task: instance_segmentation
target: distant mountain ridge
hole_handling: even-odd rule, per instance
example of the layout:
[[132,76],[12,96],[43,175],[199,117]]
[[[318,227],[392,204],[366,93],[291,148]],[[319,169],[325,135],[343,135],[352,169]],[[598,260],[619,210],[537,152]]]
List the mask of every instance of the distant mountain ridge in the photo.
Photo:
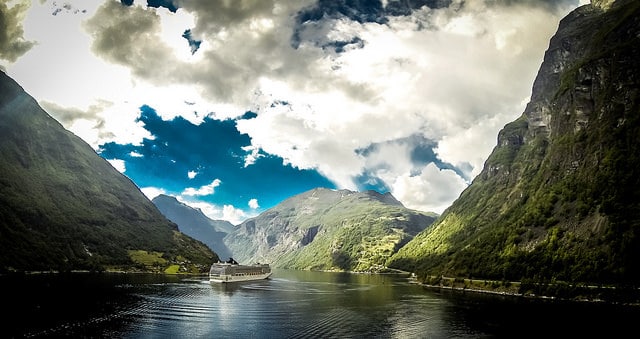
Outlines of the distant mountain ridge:
[[180,231],[194,238],[203,242],[223,260],[226,260],[232,256],[230,251],[224,243],[223,238],[234,230],[234,225],[227,221],[221,220],[213,220],[208,217],[200,210],[191,207],[178,201],[175,197],[162,194],[153,198],[152,201],[167,218],[177,224]]
[[383,194],[374,191],[358,192],[317,188],[292,197],[265,211],[258,216],[247,220],[236,227],[235,231],[226,236],[224,241],[232,252],[235,259],[241,262],[265,262],[277,267],[299,269],[357,271],[379,271],[385,269],[386,261],[395,251],[434,221],[437,215],[407,209],[389,193]]
[[165,218],[160,212],[143,194],[134,183],[115,169],[86,143],[70,132],[48,114],[11,78],[0,71],[0,273],[13,271],[122,270],[162,271],[177,266],[181,272],[204,272],[217,257],[206,245],[179,232],[176,225]]
[[390,262],[391,266],[416,272],[422,277],[439,276],[473,277],[480,279],[607,283],[640,285],[640,135],[640,1],[617,0],[613,1],[596,1],[576,9],[561,21],[557,32],[551,40],[533,87],[531,99],[523,115],[500,131],[497,144],[480,174],[433,226],[418,235],[397,253]]

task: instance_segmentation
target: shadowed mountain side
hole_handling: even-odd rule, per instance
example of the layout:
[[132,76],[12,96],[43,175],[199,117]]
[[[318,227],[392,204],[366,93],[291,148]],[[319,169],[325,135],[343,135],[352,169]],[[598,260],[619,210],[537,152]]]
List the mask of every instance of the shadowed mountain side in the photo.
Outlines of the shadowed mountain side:
[[237,226],[235,231],[225,237],[225,241],[239,262],[266,262],[278,267],[298,269],[355,271],[368,271],[377,272],[385,270],[386,260],[416,234],[424,229],[435,220],[436,215],[407,209],[390,194],[382,194],[372,191],[358,193],[346,190],[337,191],[321,188],[317,188],[292,197],[254,218],[249,219]]
[[206,271],[217,256],[202,243],[179,232],[176,225],[165,218],[132,182],[95,153],[93,149],[50,116],[15,81],[0,71],[0,271],[73,270],[134,269],[159,271],[175,263],[184,271]]
[[226,260],[233,256],[223,241],[223,238],[234,230],[234,226],[230,222],[222,220],[213,220],[207,217],[201,210],[190,207],[180,202],[174,197],[161,194],[151,200],[167,218],[177,224],[180,231],[204,243],[219,256],[221,260]]
[[576,9],[561,21],[557,32],[551,40],[533,87],[531,99],[523,115],[500,131],[497,144],[480,174],[433,226],[415,237],[392,258],[391,267],[414,271],[423,277],[440,275],[486,279],[609,283],[639,285],[640,279],[640,147],[640,1],[595,1]]

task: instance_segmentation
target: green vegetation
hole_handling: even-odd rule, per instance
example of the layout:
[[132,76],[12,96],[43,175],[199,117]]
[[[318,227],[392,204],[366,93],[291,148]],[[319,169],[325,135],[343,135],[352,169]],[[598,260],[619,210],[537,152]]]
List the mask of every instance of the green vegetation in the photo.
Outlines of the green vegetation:
[[165,275],[166,274],[178,274],[180,271],[181,266],[179,265],[172,265],[168,267],[164,270]]
[[334,191],[326,189],[316,189],[292,198],[265,212],[256,218],[246,221],[238,227],[237,231],[227,236],[225,241],[234,254],[234,258],[244,261],[250,260],[268,262],[277,267],[310,270],[377,272],[386,270],[385,264],[389,257],[416,234],[432,223],[436,215],[410,210],[404,207],[391,197],[372,192],[357,193],[348,191]]
[[[419,280],[427,281],[434,275],[496,281],[522,281],[525,290],[579,296],[583,285],[601,285],[623,287],[640,285],[640,195],[640,108],[639,104],[640,64],[637,58],[640,52],[640,40],[632,33],[638,30],[640,6],[637,2],[626,2],[607,12],[588,13],[564,23],[564,30],[572,35],[555,37],[549,50],[554,51],[570,40],[572,53],[563,60],[546,59],[535,82],[547,85],[532,94],[532,104],[522,117],[504,127],[498,138],[498,144],[486,162],[482,172],[433,226],[418,235],[389,260],[389,266],[418,273]],[[549,114],[548,124],[541,127],[529,126],[528,120],[535,114]],[[553,69],[561,61],[566,70],[558,76]],[[580,39],[596,45],[582,46]],[[553,57],[562,58],[557,52]]]
[[[186,257],[182,270],[187,271],[206,271],[213,260],[217,260],[217,256],[203,244],[178,232],[176,225],[167,220],[133,183],[96,154],[90,146],[64,128],[39,107],[34,99],[29,96],[12,80],[2,73],[0,77],[0,186],[0,273],[16,271],[65,271],[78,270],[101,271],[110,269],[125,270],[142,270],[148,267],[131,259],[130,251],[160,252],[167,265],[177,263],[180,256]],[[153,270],[164,270],[158,262]]]
[[145,266],[162,266],[166,265],[167,261],[166,259],[162,258],[162,253],[158,252],[149,252],[142,250],[133,250],[129,251],[129,255],[132,261],[138,264],[141,264]]

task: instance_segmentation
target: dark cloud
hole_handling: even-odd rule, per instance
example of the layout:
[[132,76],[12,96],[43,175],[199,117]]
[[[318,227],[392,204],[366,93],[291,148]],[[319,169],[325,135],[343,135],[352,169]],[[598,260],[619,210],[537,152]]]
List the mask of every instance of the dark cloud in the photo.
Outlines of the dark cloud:
[[[297,48],[304,39],[304,30],[315,22],[324,21],[328,19],[336,19],[345,18],[360,23],[370,23],[387,24],[389,16],[403,16],[410,15],[412,11],[423,7],[434,8],[434,9],[447,7],[451,4],[452,0],[403,0],[389,1],[385,7],[380,0],[319,0],[316,4],[301,11],[296,16],[296,26],[292,38],[292,47]],[[344,41],[334,41],[324,45],[334,44],[339,45]],[[337,48],[335,52],[340,52]],[[356,37],[359,41],[361,43],[363,42]]]
[[[205,118],[201,124],[195,125],[180,117],[169,120],[163,120],[152,107],[142,106],[138,119],[155,138],[144,139],[141,145],[108,143],[99,146],[99,154],[106,159],[121,159],[125,161],[126,173],[139,187],[157,187],[160,183],[164,189],[178,194],[188,187],[200,187],[211,184],[213,180],[218,179],[222,182],[215,190],[215,195],[200,198],[214,204],[231,204],[244,207],[249,199],[256,198],[265,206],[271,206],[290,196],[318,186],[334,188],[334,185],[315,171],[299,170],[284,164],[280,157],[263,155],[252,166],[244,167],[244,157],[247,152],[242,148],[250,145],[251,141],[248,135],[238,132],[235,120],[218,120]],[[198,174],[192,179],[187,178],[188,171],[194,171]],[[252,118],[253,114],[247,112],[243,118]]]
[[299,12],[296,18],[297,22],[301,23],[324,20],[328,18],[337,18],[344,17],[357,22],[362,23],[368,22],[383,23],[389,22],[387,16],[401,16],[410,15],[413,10],[425,7],[436,9],[447,7],[451,4],[452,0],[389,0],[385,7],[380,0],[319,0],[316,5]]
[[19,3],[14,5],[13,7],[9,8],[3,0],[0,4],[0,58],[12,62],[14,62],[21,56],[31,49],[35,44],[35,42],[25,40],[23,36],[24,33],[22,25],[22,20],[26,11],[29,7],[29,4]]
[[[177,7],[182,9],[177,14],[192,13],[196,24],[185,28],[189,30],[186,36],[193,52],[197,47],[202,56],[197,63],[178,58],[173,48],[163,40],[162,13],[140,6],[126,7],[117,2],[109,1],[100,6],[93,17],[86,21],[85,28],[92,37],[92,50],[107,61],[128,67],[135,76],[157,85],[200,84],[205,95],[220,102],[243,102],[246,106],[262,75],[273,73],[298,75],[300,67],[306,72],[306,58],[291,53],[288,43],[291,30],[280,22],[289,19],[288,13],[293,10],[286,7],[292,4],[267,0],[241,1],[175,1]],[[206,42],[206,50],[200,49],[200,41]],[[323,84],[323,79],[317,79],[318,84]],[[183,29],[179,34],[186,34]]]
[[577,0],[486,0],[487,5],[498,5],[496,6],[504,5],[508,6],[521,5],[525,5],[533,7],[544,7],[550,10],[554,11],[560,8],[566,7],[570,5],[576,5],[580,2]]
[[383,23],[387,22],[382,3],[378,0],[342,0],[338,1],[332,0],[319,0],[315,6],[306,9],[298,13],[296,20],[300,23],[310,22],[323,20],[329,18],[334,18],[345,17],[361,23],[368,22],[372,22]]
[[453,1],[451,0],[389,0],[385,8],[385,12],[390,16],[403,16],[410,15],[413,10],[421,8],[426,6],[426,7],[435,9],[449,7]]
[[159,34],[161,30],[160,20],[157,14],[152,11],[148,11],[138,6],[126,7],[112,1],[107,1],[100,7],[95,16],[85,22],[85,27],[92,36],[92,48],[94,52],[108,60],[118,64],[130,66],[135,74],[145,78],[151,77],[158,79],[166,78],[166,74],[163,72],[172,61],[172,52],[169,47],[159,41]]
[[244,23],[255,18],[267,18],[272,16],[278,6],[280,6],[279,1],[275,0],[253,0],[231,1],[191,0],[177,0],[176,3],[179,8],[183,8],[193,13],[197,13],[196,22],[196,28],[193,33],[198,36],[203,32],[218,32],[224,28]]
[[89,120],[96,120],[96,125],[103,124],[105,120],[101,119],[97,119],[98,113],[104,110],[104,108],[110,105],[110,103],[104,102],[96,105],[92,105],[86,110],[75,108],[64,107],[52,102],[46,101],[40,102],[41,106],[57,120],[66,127],[71,126],[75,121],[84,119]]
[[356,48],[360,48],[364,47],[364,41],[358,37],[354,37],[347,41],[332,41],[328,42],[323,45],[319,46],[324,49],[329,48],[333,49],[337,53],[341,53],[348,49]]

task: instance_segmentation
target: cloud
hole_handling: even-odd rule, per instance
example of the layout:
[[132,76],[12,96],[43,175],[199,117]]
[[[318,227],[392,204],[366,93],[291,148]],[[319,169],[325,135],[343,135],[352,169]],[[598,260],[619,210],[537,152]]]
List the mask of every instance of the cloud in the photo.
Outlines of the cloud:
[[[384,2],[247,0],[235,2],[201,0],[158,2],[153,7],[111,0],[100,3],[75,2],[87,7],[85,14],[52,16],[50,7],[34,2],[25,21],[25,39],[39,43],[8,68],[31,94],[48,104],[65,125],[109,158],[124,159],[128,176],[143,186],[156,186],[159,179],[168,191],[182,192],[188,189],[175,180],[197,167],[199,174],[189,184],[194,194],[214,177],[226,182],[214,195],[232,201],[233,206],[245,206],[248,197],[257,197],[263,206],[271,206],[280,196],[259,196],[248,187],[269,191],[276,175],[293,174],[295,188],[278,194],[299,193],[304,181],[320,185],[326,177],[333,187],[355,189],[372,187],[389,190],[406,205],[440,208],[462,191],[459,182],[467,182],[479,173],[501,127],[521,115],[544,52],[560,18],[577,5],[578,1],[479,0],[475,1],[388,1]],[[429,189],[442,186],[448,194],[419,194],[408,186]],[[139,117],[140,107],[155,108],[153,116],[145,112]],[[241,175],[251,178],[249,183],[235,185]],[[70,79],[62,90],[55,79]],[[247,111],[253,112],[252,118],[242,118]],[[66,27],[61,17],[74,23]],[[131,151],[144,156],[136,159]],[[84,30],[76,29],[82,21]]]
[[[178,2],[176,15],[193,18],[189,25],[190,38],[202,41],[197,54],[201,58],[179,59],[161,37],[162,23],[169,11],[105,4],[88,23],[96,53],[129,68],[137,76],[158,85],[169,83],[196,83],[204,98],[232,105],[227,112],[215,111],[215,117],[232,117],[249,108],[258,114],[255,118],[236,121],[238,130],[250,137],[251,144],[244,146],[245,166],[250,167],[261,154],[276,155],[295,168],[317,171],[341,188],[357,189],[372,186],[391,189],[392,194],[414,200],[396,180],[422,180],[429,186],[438,178],[450,178],[452,193],[447,195],[451,202],[461,191],[459,182],[468,181],[479,173],[486,158],[495,144],[495,137],[502,126],[521,114],[543,54],[559,20],[576,1],[547,2],[513,1],[502,3],[487,0],[471,2],[452,1],[450,6],[402,8],[397,5],[371,8],[373,16],[352,17],[349,13],[366,13],[349,9],[350,4],[327,2],[294,4],[271,1],[246,1],[242,5],[203,1]],[[417,146],[408,142],[411,138],[430,141],[431,162],[441,169],[452,170],[445,175],[428,169],[427,162],[417,162],[412,158]],[[441,198],[426,193],[423,203],[412,202],[408,205],[441,206]],[[120,44],[108,43],[113,36],[119,37]],[[374,146],[376,151],[361,152]]]
[[29,1],[21,1],[13,4],[13,6],[9,6],[11,2],[8,3],[3,1],[0,5],[0,59],[6,60],[10,62],[14,62],[34,46],[35,42],[25,40],[23,34],[22,20],[30,5]]
[[[308,59],[307,78],[288,82],[263,78],[260,98],[266,101],[258,108],[258,118],[238,122],[238,130],[251,136],[253,145],[262,148],[266,153],[279,155],[294,166],[317,169],[340,187],[357,188],[354,178],[379,178],[396,196],[416,200],[399,189],[395,178],[407,178],[407,173],[420,174],[422,170],[411,160],[411,145],[394,142],[415,136],[433,141],[434,161],[438,164],[450,164],[456,171],[450,171],[452,193],[447,195],[451,202],[462,189],[458,183],[476,176],[495,143],[495,137],[502,126],[520,115],[524,108],[523,99],[530,94],[531,85],[543,54],[563,12],[550,12],[547,6],[535,6],[525,3],[513,3],[508,6],[500,6],[479,1],[460,6],[438,9],[423,8],[415,11],[409,16],[389,17],[386,24],[346,20],[341,17],[319,21],[300,35],[300,49],[326,53],[322,59]],[[352,41],[357,38],[365,42],[340,54],[321,48],[333,41]],[[441,200],[427,193],[421,206],[441,206]],[[430,183],[428,175],[444,176],[430,170],[412,178]],[[374,152],[358,153],[372,145],[382,145]],[[327,88],[312,82],[316,79],[333,87]]]
[[159,195],[164,194],[166,194],[166,191],[164,189],[155,187],[145,187],[141,188],[141,190],[146,197],[151,200]]
[[182,195],[193,196],[205,196],[210,195],[214,193],[216,187],[218,187],[221,183],[222,182],[218,179],[214,179],[210,184],[202,186],[199,188],[192,188],[190,187],[185,189],[182,193]]
[[234,206],[230,205],[224,205],[223,208],[222,215],[220,219],[229,221],[233,224],[236,225],[240,223],[249,217],[254,216],[252,215],[247,215],[243,210],[235,208]]
[[442,213],[459,195],[466,188],[467,183],[452,170],[440,169],[431,162],[422,171],[420,175],[414,176],[407,174],[396,177],[395,181],[392,186],[392,190],[395,197],[403,203],[406,207],[418,210]]
[[199,172],[193,171],[188,171],[187,174],[188,178],[191,179],[195,178],[198,173]]
[[[106,1],[86,23],[85,27],[92,37],[92,48],[95,53],[108,61],[125,66],[136,76],[155,85],[188,84],[197,92],[201,92],[212,102],[232,104],[236,107],[227,106],[228,112],[218,112],[232,117],[243,113],[236,105],[247,106],[261,74],[284,70],[288,65],[281,51],[287,51],[289,30],[278,25],[289,18],[291,5],[262,0],[236,3],[201,1],[178,2],[179,9],[174,14],[163,8],[156,9],[139,6],[124,6],[115,1]],[[197,53],[193,53],[190,44],[182,37],[188,29],[190,40],[202,41]],[[297,4],[295,9],[304,4]],[[290,61],[296,60],[289,56]]]
[[255,213],[248,214],[241,209],[236,208],[231,205],[222,205],[222,207],[217,205],[201,201],[194,201],[178,195],[177,199],[181,202],[193,208],[201,210],[207,217],[213,220],[225,220],[230,222],[235,225],[239,224],[247,218],[255,216]]
[[124,173],[126,170],[125,162],[123,160],[119,159],[107,159],[107,160],[113,167],[119,171],[119,172]]
[[[139,143],[139,140],[146,138],[152,138],[150,134],[142,128],[140,123],[134,117],[121,114],[114,114],[112,113],[133,110],[129,105],[117,105],[109,101],[97,99],[94,103],[83,109],[75,107],[65,107],[50,101],[44,100],[40,102],[40,105],[66,128],[70,130],[87,142],[96,149],[101,140],[118,140],[121,142]],[[140,154],[132,153],[131,156],[140,156]]]
[[248,205],[250,208],[254,210],[259,208],[258,200],[254,198],[249,200]]
[[[570,6],[574,6],[579,1],[573,0],[487,0],[487,3],[491,5],[506,5],[510,6],[519,5],[536,6],[545,7],[549,10],[553,11],[562,9]],[[579,4],[587,4],[591,0],[582,0]]]
[[261,149],[260,148],[253,145],[247,145],[249,146],[244,146],[243,145],[242,150],[248,153],[245,155],[244,160],[244,167],[247,167],[256,163],[256,162],[259,158],[264,156],[265,155],[260,153]]
[[[85,28],[91,34],[92,40],[91,44],[93,51],[110,61],[119,64],[127,65],[134,74],[142,77],[149,76],[149,72],[162,73],[164,66],[170,61],[171,51],[168,45],[164,44],[160,35],[161,31],[160,18],[155,10],[147,10],[139,6],[126,7],[115,1],[105,1],[93,17],[85,22]],[[160,73],[158,78],[163,77]]]

